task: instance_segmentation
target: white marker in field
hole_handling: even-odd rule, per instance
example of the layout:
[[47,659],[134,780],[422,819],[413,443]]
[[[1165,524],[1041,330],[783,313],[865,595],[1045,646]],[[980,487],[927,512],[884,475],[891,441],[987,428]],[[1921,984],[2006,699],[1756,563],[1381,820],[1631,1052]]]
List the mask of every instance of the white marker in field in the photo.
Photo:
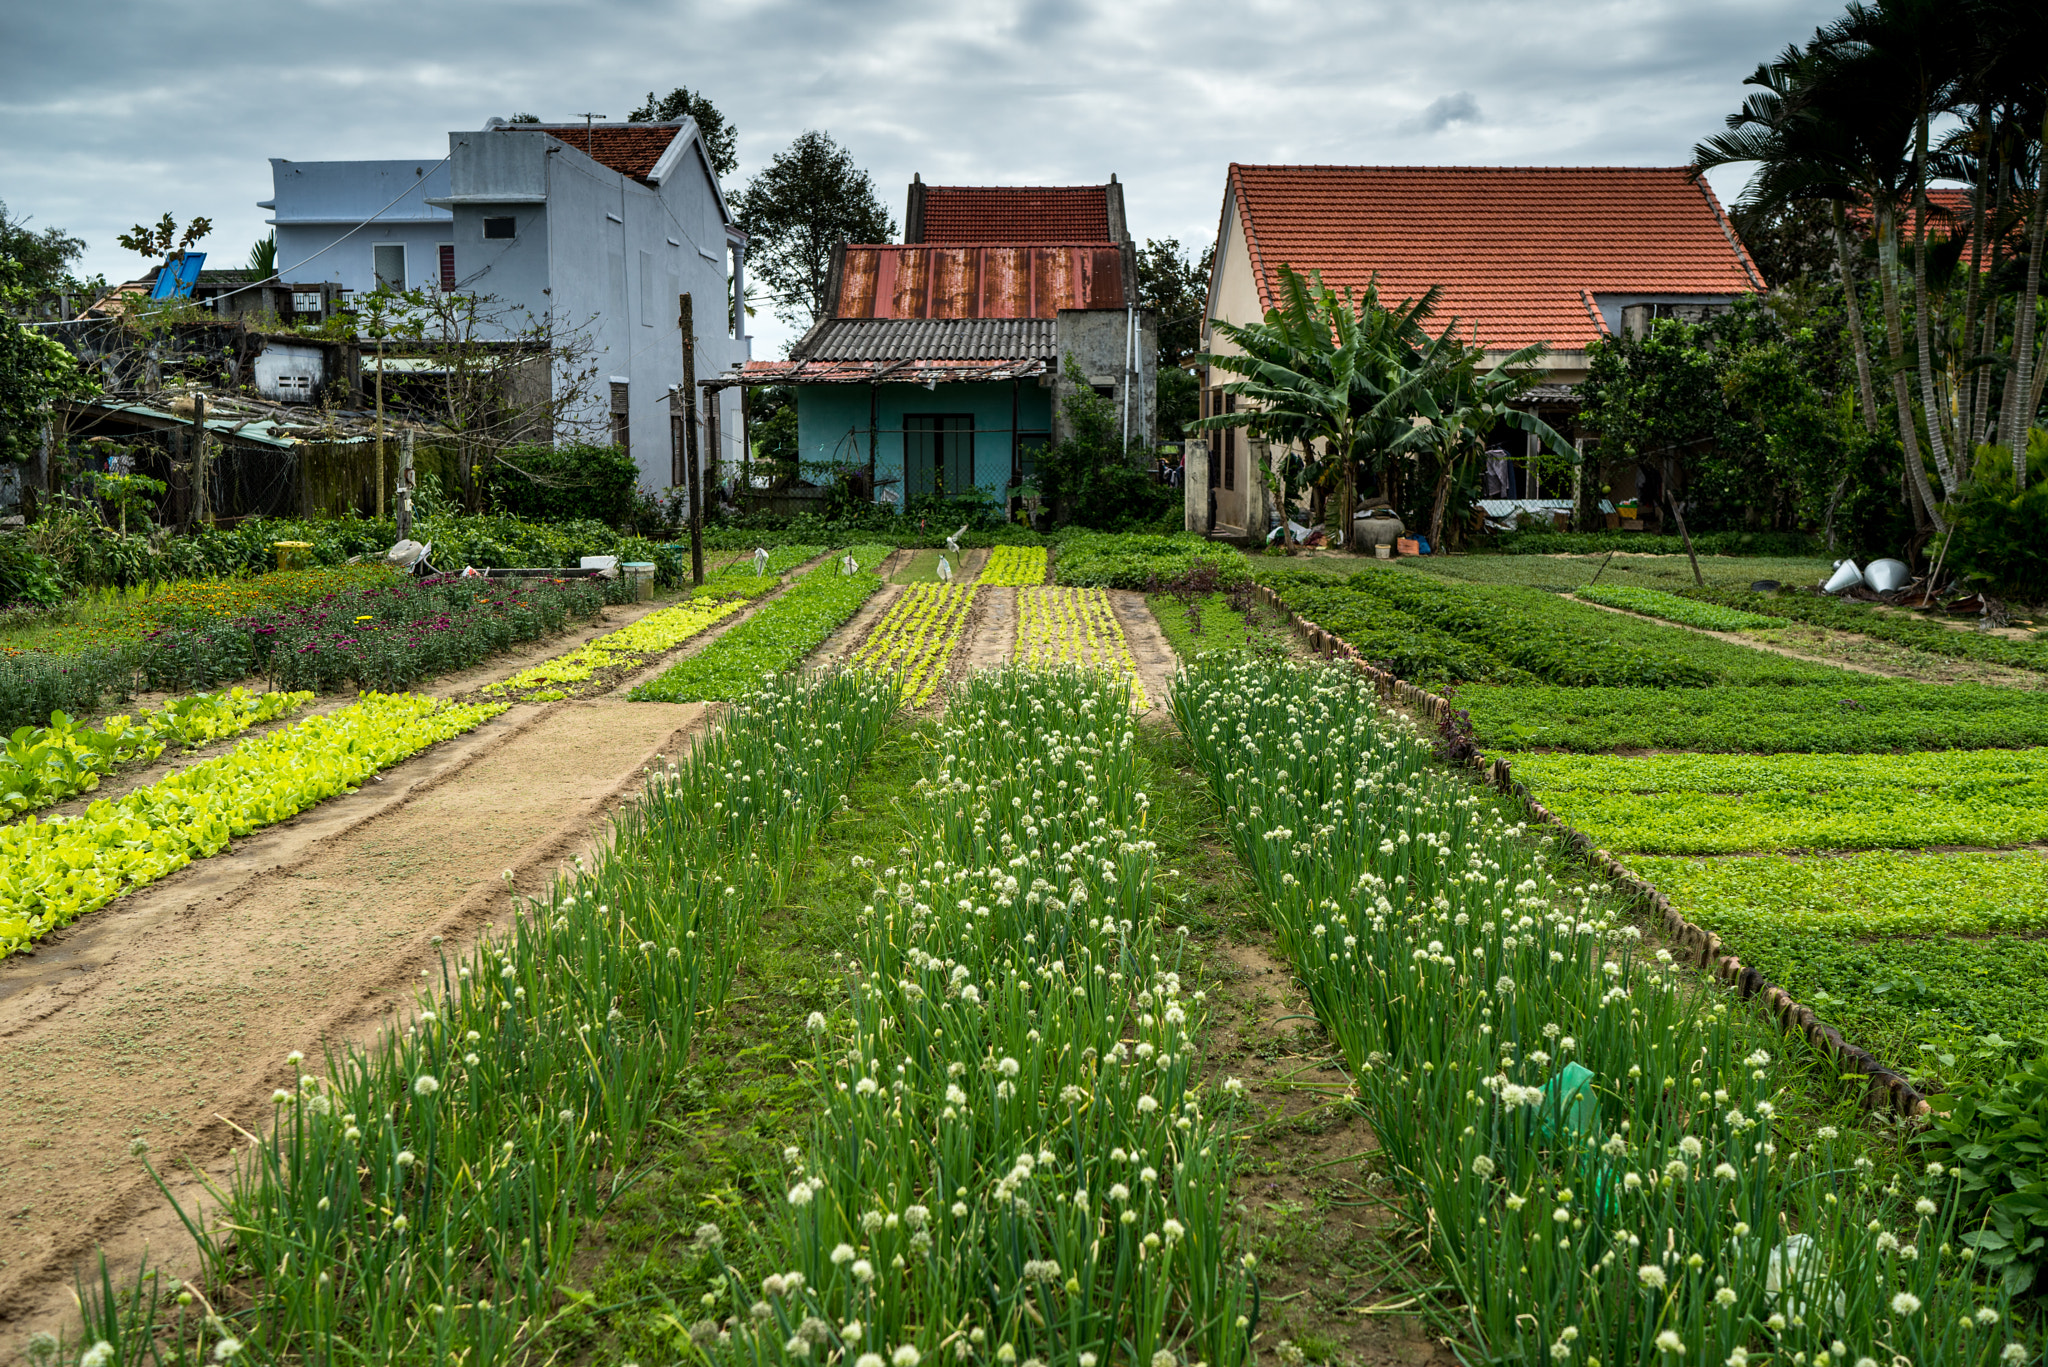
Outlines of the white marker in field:
[[756,576],[761,577],[765,575],[770,556],[765,548],[757,547],[753,557]]
[[858,563],[853,554],[849,553],[842,558],[840,563],[842,574],[846,576],[853,576],[858,571]]
[[936,574],[938,581],[944,583],[950,583],[953,576],[952,566],[943,555],[938,559]]
[[961,551],[957,539],[967,531],[967,524],[962,524],[956,531],[948,536],[945,541],[945,548],[956,555]]

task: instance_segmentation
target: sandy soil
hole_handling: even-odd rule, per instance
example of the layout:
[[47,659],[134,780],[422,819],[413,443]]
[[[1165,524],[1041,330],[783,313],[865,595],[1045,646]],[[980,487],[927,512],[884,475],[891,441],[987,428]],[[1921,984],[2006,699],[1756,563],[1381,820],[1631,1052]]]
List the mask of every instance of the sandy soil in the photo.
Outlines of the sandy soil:
[[[441,936],[452,952],[510,915],[506,871],[516,891],[535,892],[603,833],[608,816],[636,790],[643,770],[663,756],[679,757],[707,716],[704,706],[626,702],[629,688],[708,644],[761,606],[757,604],[646,667],[603,698],[515,708],[472,732],[426,751],[346,794],[112,904],[0,965],[0,1341],[76,1325],[70,1275],[99,1246],[119,1272],[147,1254],[171,1275],[189,1275],[190,1239],[129,1148],[140,1137],[187,1207],[204,1195],[187,1167],[224,1181],[241,1131],[261,1132],[270,1120],[270,1090],[293,1079],[284,1054],[368,1040],[393,1011],[407,1003]],[[652,602],[607,610],[604,620],[510,652],[422,691],[459,696],[666,605]],[[181,756],[126,775],[94,797],[149,781],[194,756]],[[346,705],[352,698],[334,695],[287,719]]]
[[1112,610],[1124,632],[1150,709],[1163,712],[1167,709],[1169,692],[1179,662],[1178,657],[1162,631],[1142,593],[1133,591],[1107,590],[1106,594]]
[[952,662],[952,678],[957,679],[980,670],[1000,667],[1010,662],[1015,653],[1017,626],[1017,591],[1010,587],[984,587],[978,593]]

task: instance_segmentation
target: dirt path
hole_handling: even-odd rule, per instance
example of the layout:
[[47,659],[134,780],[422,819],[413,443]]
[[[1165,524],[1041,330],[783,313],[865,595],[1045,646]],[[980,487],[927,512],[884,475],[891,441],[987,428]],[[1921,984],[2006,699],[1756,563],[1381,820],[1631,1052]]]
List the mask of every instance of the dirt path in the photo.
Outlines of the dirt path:
[[1168,698],[1179,659],[1160,627],[1142,593],[1133,591],[1107,590],[1106,594],[1112,610],[1124,632],[1150,709],[1164,711],[1168,706]]
[[[707,714],[704,706],[626,702],[630,687],[706,646],[775,597],[771,594],[595,699],[516,707],[496,720],[389,769],[360,789],[251,836],[48,937],[34,953],[0,962],[0,1287],[0,1345],[39,1329],[75,1328],[71,1272],[99,1246],[117,1268],[132,1269],[146,1250],[173,1275],[189,1274],[190,1239],[129,1149],[144,1138],[160,1173],[196,1167],[219,1183],[229,1173],[238,1130],[261,1132],[270,1120],[270,1090],[293,1079],[284,1054],[367,1040],[410,996],[440,937],[455,951],[510,914],[505,872],[519,892],[534,893],[595,839],[652,762],[681,754]],[[667,605],[650,603],[608,610],[604,620],[513,651],[422,690],[446,697],[467,693]],[[204,1193],[196,1179],[181,1175],[172,1189],[188,1206]],[[125,788],[176,766],[163,762],[123,777]],[[353,697],[333,696],[295,715],[344,707]]]
[[954,655],[950,676],[956,680],[979,670],[1000,667],[1010,662],[1015,654],[1017,627],[1017,590],[1009,587],[983,587],[977,593],[970,617]]

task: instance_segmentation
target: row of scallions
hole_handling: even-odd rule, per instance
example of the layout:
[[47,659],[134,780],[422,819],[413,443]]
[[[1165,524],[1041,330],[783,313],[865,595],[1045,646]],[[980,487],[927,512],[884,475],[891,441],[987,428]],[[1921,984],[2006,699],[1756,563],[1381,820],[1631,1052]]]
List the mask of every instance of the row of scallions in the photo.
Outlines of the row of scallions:
[[1551,843],[1501,812],[1498,799],[1439,767],[1409,724],[1377,707],[1369,685],[1350,669],[1217,657],[1183,669],[1173,696],[1176,713],[1317,1014],[1342,1050],[1404,1203],[1460,1297],[1486,1361],[1622,1364],[1985,1364],[2034,1360],[2001,1289],[1974,1275],[1965,1230],[1955,1227],[1957,1173],[1938,1165],[1887,1179],[1829,1126],[1801,1127],[1771,1054],[1785,1047],[1754,1012],[1681,975],[1599,896],[1556,876]]
[[795,866],[898,708],[894,684],[854,675],[773,679],[745,698],[681,762],[653,770],[637,803],[621,814],[603,851],[520,908],[509,929],[443,965],[409,1021],[367,1047],[330,1053],[322,1070],[291,1054],[297,1084],[277,1091],[274,1125],[244,1156],[214,1218],[189,1218],[205,1272],[175,1300],[89,1296],[86,1342],[109,1341],[115,1362],[143,1362],[153,1332],[197,1360],[228,1337],[257,1360],[497,1363],[517,1359],[568,1302],[560,1294],[580,1232],[614,1194],[614,1177],[633,1169],[655,1111],[671,1093],[699,1023],[724,1000],[758,914],[779,900]]
[[759,1282],[725,1270],[718,1318],[699,1321],[692,1336],[718,1359],[737,1363],[1042,1364],[1240,1367],[1253,1332],[1252,1260],[1236,1250],[1227,1199],[1231,1147],[1226,1098],[1198,1086],[1195,1050],[1204,996],[1181,985],[1181,939],[1161,934],[1151,892],[1155,866],[1127,685],[1092,672],[1010,669],[973,677],[956,692],[921,781],[900,860],[880,869],[855,941],[847,1005],[815,1017],[819,1111],[807,1146],[789,1148],[786,1199],[768,1236],[772,1275]]

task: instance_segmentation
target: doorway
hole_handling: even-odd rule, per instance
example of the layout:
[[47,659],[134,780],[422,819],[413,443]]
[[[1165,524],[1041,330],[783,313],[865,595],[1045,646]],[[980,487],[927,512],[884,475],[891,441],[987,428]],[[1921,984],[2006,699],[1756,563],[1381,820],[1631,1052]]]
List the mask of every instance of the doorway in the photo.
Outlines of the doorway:
[[974,421],[972,415],[914,414],[903,417],[905,448],[904,494],[906,498],[935,493],[950,494],[962,492],[974,484]]

